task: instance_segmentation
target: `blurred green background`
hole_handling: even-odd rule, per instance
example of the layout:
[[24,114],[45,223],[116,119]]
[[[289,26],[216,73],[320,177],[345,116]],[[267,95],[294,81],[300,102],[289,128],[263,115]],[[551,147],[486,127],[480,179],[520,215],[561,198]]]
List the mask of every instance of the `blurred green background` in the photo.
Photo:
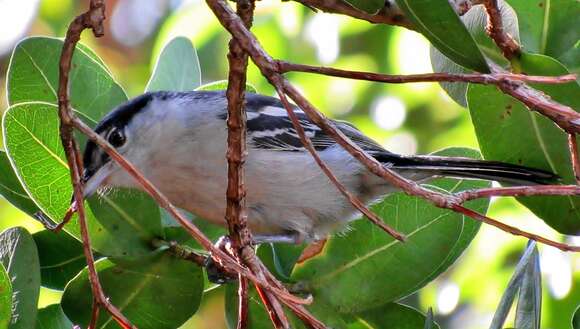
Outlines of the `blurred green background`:
[[[478,147],[468,111],[453,102],[436,83],[421,83],[393,85],[364,82],[297,73],[287,75],[316,106],[328,116],[353,122],[364,132],[392,151],[406,154],[429,153],[447,146]],[[297,3],[274,0],[258,1],[253,31],[267,51],[274,57],[294,62],[395,74],[427,73],[432,71],[429,56],[429,44],[420,34],[400,28],[371,24],[341,16],[315,13]],[[97,40],[87,31],[81,40],[99,54],[131,97],[142,93],[147,82],[157,55],[165,43],[175,36],[183,35],[191,39],[197,49],[201,64],[204,83],[227,78],[227,43],[229,39],[203,1],[188,0],[107,1],[106,36]],[[487,327],[526,241],[485,225],[470,248],[450,270],[426,287],[403,301],[426,311],[431,305],[442,328],[478,329]],[[0,111],[6,110],[6,73],[12,49],[17,41],[29,35],[63,36],[70,21],[86,7],[87,1],[63,0],[0,0]],[[570,328],[570,316],[580,302],[580,256],[560,252],[553,248],[540,246],[544,289],[542,328],[551,329]],[[510,198],[493,199],[489,215],[512,225],[559,240],[563,238],[522,206]],[[223,289],[216,289],[204,300],[202,308],[183,328],[226,328],[223,313]],[[40,225],[0,198],[0,230],[15,225],[24,226],[32,232],[42,229]],[[273,90],[254,66],[250,65],[248,81],[264,94],[273,95]],[[59,301],[60,293],[43,288],[39,304],[43,306]]]

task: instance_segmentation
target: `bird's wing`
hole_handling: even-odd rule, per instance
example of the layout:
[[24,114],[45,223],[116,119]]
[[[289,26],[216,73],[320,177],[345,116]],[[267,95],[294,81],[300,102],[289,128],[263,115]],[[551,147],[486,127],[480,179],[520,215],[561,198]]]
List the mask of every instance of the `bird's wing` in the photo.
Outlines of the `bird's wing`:
[[[301,141],[292,123],[291,119],[287,116],[287,112],[279,100],[270,97],[255,95],[247,99],[247,132],[250,143],[254,148],[278,151],[305,151]],[[294,111],[300,123],[304,129],[306,136],[309,137],[317,151],[322,151],[337,144],[333,138],[329,136],[320,128],[308,119],[305,113],[294,106]],[[386,152],[379,144],[366,136],[350,123],[339,121],[331,120],[335,126],[364,150],[371,153],[376,152]],[[256,96],[261,97],[256,100]]]

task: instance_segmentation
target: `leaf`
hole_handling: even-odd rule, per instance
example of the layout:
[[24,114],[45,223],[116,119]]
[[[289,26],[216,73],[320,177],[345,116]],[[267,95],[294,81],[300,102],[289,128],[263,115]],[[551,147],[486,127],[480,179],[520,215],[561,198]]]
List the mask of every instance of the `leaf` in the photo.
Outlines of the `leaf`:
[[[21,40],[13,51],[7,75],[7,85],[8,101],[10,105],[14,105],[26,102],[34,102],[41,101],[57,105],[58,76],[59,60],[63,43],[61,39],[42,37],[32,37]],[[70,96],[71,106],[75,111],[89,126],[94,127],[101,118],[115,107],[127,100],[127,96],[121,87],[113,78],[101,60],[88,47],[80,45],[74,52],[70,75]],[[78,133],[79,145],[84,145],[85,137]]]
[[523,277],[518,298],[515,322],[515,328],[522,329],[540,329],[541,317],[542,293],[540,263],[540,259],[537,247],[534,247],[532,257],[524,271]]
[[[503,56],[501,51],[485,31],[487,23],[487,14],[482,6],[473,6],[466,14],[461,17],[461,21],[465,24],[466,28],[473,37],[484,55],[487,59],[501,66],[507,67],[509,63]],[[434,72],[445,72],[458,74],[469,73],[469,70],[457,64],[443,54],[432,45],[430,47],[430,58]],[[508,4],[503,1],[498,1],[499,8],[502,16],[503,30],[519,41],[518,19],[515,12]],[[466,93],[468,84],[460,82],[440,82],[441,86],[453,100],[463,107],[467,107]]]
[[427,314],[425,321],[424,329],[433,329],[434,326],[438,326],[437,325],[434,321],[433,316],[433,312],[431,307],[430,307]]
[[263,244],[258,247],[257,254],[268,269],[280,279],[284,281],[289,281],[291,276],[292,271],[296,263],[307,245],[276,244],[270,243],[268,244]]
[[[3,126],[7,153],[17,170],[17,175],[30,195],[34,198],[40,209],[54,221],[59,222],[69,206],[72,194],[70,176],[59,134],[59,121],[56,107],[52,104],[35,102],[37,103],[22,103],[11,107],[4,113]],[[149,240],[163,235],[158,208],[154,201],[141,192],[119,190],[101,198],[95,196],[88,199],[87,216],[93,248],[105,255],[136,257],[150,252]],[[78,225],[72,223],[65,226],[65,230],[79,239],[80,235]]]
[[36,325],[35,329],[56,329],[73,328],[74,324],[68,319],[61,308],[60,304],[53,304],[38,310]]
[[416,28],[420,32],[443,54],[465,68],[484,73],[490,72],[483,55],[472,37],[447,0],[434,1],[430,0],[396,0],[396,2],[406,15],[413,23]]
[[0,260],[9,275],[12,285],[12,316],[10,322],[10,329],[24,329],[33,328],[36,320],[37,307],[40,285],[40,274],[38,254],[32,236],[23,228],[19,227],[15,227],[3,231],[0,235]]
[[571,322],[572,322],[572,329],[576,329],[580,328],[580,307],[579,305],[576,309],[576,310],[573,315]]
[[535,241],[528,244],[528,246],[519,261],[499,303],[491,323],[490,329],[502,329],[509,312],[512,306],[516,294],[520,288],[527,268],[530,263],[537,255],[537,249]]
[[[194,263],[174,258],[169,254],[157,253],[152,256],[138,262],[124,262],[105,259],[98,261],[96,265],[101,283],[106,294],[114,305],[137,327],[143,329],[173,329],[178,327],[193,315],[198,309],[203,291],[203,274],[201,268]],[[61,302],[64,312],[74,323],[86,327],[90,320],[92,300],[87,270],[85,269],[67,285]],[[114,328],[118,327],[106,312],[100,312],[97,328]]]
[[[424,324],[426,321],[426,316],[414,308],[404,305],[395,303],[391,303],[362,312],[353,314],[341,314],[336,312],[329,306],[319,300],[315,299],[314,304],[307,306],[308,310],[328,327],[336,329],[381,329],[385,328],[394,329],[424,329]],[[254,287],[252,285],[249,290],[249,315],[248,328],[257,329],[267,329],[272,328],[272,324]],[[225,309],[228,328],[236,328],[238,313],[238,297],[237,292],[238,288],[238,284],[228,284],[226,288],[225,301]],[[299,329],[305,328],[304,324],[289,310],[287,314],[292,325],[292,328]],[[433,329],[439,328],[438,324],[433,324]]]
[[[402,193],[393,193],[371,208],[387,223],[408,236],[408,241],[404,243],[398,242],[366,220],[360,220],[353,222],[349,231],[342,236],[331,237],[320,255],[296,266],[292,278],[305,286],[313,295],[315,299],[328,304],[343,313],[358,313],[399,299],[419,289],[448,268],[471,242],[481,224],[453,212],[437,208],[419,198],[408,196]],[[455,192],[463,190],[491,186],[488,182],[468,180],[443,179],[429,183],[434,189]],[[444,155],[477,157],[477,151],[458,148],[436,153]],[[479,200],[467,206],[477,211],[485,213],[489,200]]]
[[349,3],[354,7],[364,11],[370,14],[374,14],[376,13],[385,6],[385,1],[383,0],[347,0],[345,1]]
[[380,307],[363,312],[356,315],[354,324],[349,325],[348,329],[380,329],[384,328],[395,329],[425,329],[425,323],[431,323],[429,328],[436,329],[440,327],[434,322],[428,322],[426,316],[416,309],[406,305],[395,303],[390,303]]
[[539,53],[549,55],[553,57],[558,57],[572,47],[580,38],[580,7],[579,1],[567,0],[536,0],[531,2],[530,0],[507,0],[518,14],[521,37],[524,48],[527,52]]
[[0,328],[4,329],[8,328],[11,319],[12,301],[12,287],[10,278],[3,264],[4,263],[0,263]]
[[0,194],[13,205],[30,215],[32,215],[39,210],[35,203],[29,197],[19,181],[13,169],[5,152],[0,151]]
[[[228,85],[228,81],[226,80],[220,80],[218,81],[217,81],[202,85],[195,89],[197,91],[205,91],[222,90],[226,90]],[[247,92],[258,93],[257,89],[252,85],[248,83],[246,83],[245,91]]]
[[[546,118],[525,108],[521,103],[497,90],[494,86],[486,86],[470,84],[467,95],[472,120],[481,150],[485,158],[523,165],[551,171],[562,177],[561,184],[575,184],[568,150],[566,134]],[[565,197],[536,197],[518,198],[518,200],[553,228],[564,234],[580,234],[580,198],[575,195]],[[522,71],[531,75],[559,75],[568,73],[564,67],[553,59],[541,55],[523,54],[521,60]],[[534,84],[533,87],[545,92],[555,100],[576,109],[580,109],[580,87],[576,82],[560,85],[552,85]]]
[[41,285],[51,289],[64,290],[65,285],[85,267],[86,263],[82,248],[82,244],[75,239],[64,232],[58,234],[48,230],[44,230],[33,234],[39,255],[41,275]]
[[201,71],[198,57],[195,49],[189,39],[184,37],[176,37],[167,44],[162,51],[158,59],[153,73],[146,88],[146,91],[158,91],[162,90],[179,91],[189,91],[194,89],[201,84]]

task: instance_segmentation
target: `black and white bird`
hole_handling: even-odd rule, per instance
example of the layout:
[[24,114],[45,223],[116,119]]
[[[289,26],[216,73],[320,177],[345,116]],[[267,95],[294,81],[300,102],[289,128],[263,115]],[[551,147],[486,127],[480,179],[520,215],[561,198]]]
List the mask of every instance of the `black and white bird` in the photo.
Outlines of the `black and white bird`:
[[[189,92],[156,92],[143,94],[114,109],[96,126],[95,131],[102,136],[133,164],[177,206],[211,222],[225,225],[225,193],[227,184],[226,141],[227,100],[223,91],[193,91]],[[284,107],[278,99],[257,94],[246,93],[247,126],[247,160],[245,165],[248,223],[258,242],[296,242],[317,240],[345,227],[347,223],[360,215],[323,173],[302,144]],[[549,172],[506,163],[458,158],[427,156],[402,156],[389,152],[348,123],[335,121],[334,125],[363,149],[385,166],[412,180],[423,182],[436,177],[447,176],[461,178],[493,180],[513,184],[540,184],[552,182],[557,177]],[[329,166],[341,183],[364,202],[370,204],[396,189],[369,171],[307,118],[300,109],[293,109],[323,161]],[[91,195],[101,187],[119,187],[140,188],[137,183],[94,143],[89,141],[86,146],[84,156],[85,196]]]

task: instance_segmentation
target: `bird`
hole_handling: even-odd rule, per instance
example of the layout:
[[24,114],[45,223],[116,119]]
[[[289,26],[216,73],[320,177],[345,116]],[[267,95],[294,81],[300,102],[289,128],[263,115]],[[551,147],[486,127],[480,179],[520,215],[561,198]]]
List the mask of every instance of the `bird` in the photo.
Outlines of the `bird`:
[[[135,166],[176,206],[215,224],[225,226],[227,174],[227,100],[225,91],[156,91],[140,95],[116,107],[97,124],[94,130]],[[361,215],[322,171],[302,143],[285,108],[278,98],[247,92],[245,96],[247,157],[245,162],[246,206],[248,225],[254,236],[255,243],[300,243],[321,240],[348,227],[350,223]],[[390,152],[348,122],[331,120],[332,124],[372,157],[384,166],[415,182],[422,183],[438,177],[491,180],[514,185],[547,184],[557,180],[558,176],[548,171],[507,163],[466,158],[423,155],[401,155]],[[299,122],[321,158],[345,187],[365,204],[372,204],[399,190],[371,172],[308,118],[306,114],[296,106],[292,105]],[[85,188],[84,197],[106,189],[121,187],[139,189],[140,185],[94,142],[89,140],[84,149],[82,178]]]

